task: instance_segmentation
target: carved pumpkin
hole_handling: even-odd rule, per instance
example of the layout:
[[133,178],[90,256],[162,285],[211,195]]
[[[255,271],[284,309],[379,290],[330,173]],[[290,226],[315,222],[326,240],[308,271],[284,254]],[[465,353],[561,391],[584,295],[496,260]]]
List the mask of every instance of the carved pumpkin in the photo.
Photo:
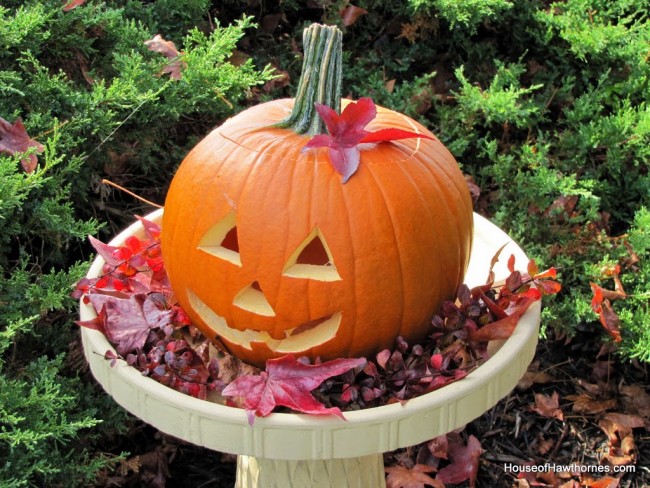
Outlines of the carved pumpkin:
[[[326,149],[301,152],[310,137],[293,129],[272,127],[292,114],[294,99],[284,99],[258,105],[235,116],[200,142],[186,157],[174,177],[166,200],[163,221],[162,250],[170,280],[180,304],[203,333],[224,343],[235,356],[261,366],[266,359],[290,353],[326,359],[350,356],[367,356],[392,345],[398,334],[413,342],[426,335],[431,318],[443,300],[451,298],[462,280],[469,259],[472,233],[472,207],[465,181],[453,157],[438,140],[412,139],[363,147],[358,172],[344,185],[332,166]],[[423,126],[401,114],[380,107],[370,129],[395,128],[430,134]]]

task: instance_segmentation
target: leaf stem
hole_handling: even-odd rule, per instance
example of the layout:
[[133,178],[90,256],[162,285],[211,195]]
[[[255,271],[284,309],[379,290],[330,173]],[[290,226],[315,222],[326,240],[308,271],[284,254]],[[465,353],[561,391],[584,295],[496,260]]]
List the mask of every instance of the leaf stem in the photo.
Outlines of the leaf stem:
[[293,110],[287,118],[277,124],[276,127],[289,128],[300,134],[318,135],[326,133],[326,127],[315,109],[314,103],[324,104],[340,114],[341,106],[342,62],[342,32],[335,26],[329,26],[318,24],[313,24],[303,31],[303,39],[304,59]]

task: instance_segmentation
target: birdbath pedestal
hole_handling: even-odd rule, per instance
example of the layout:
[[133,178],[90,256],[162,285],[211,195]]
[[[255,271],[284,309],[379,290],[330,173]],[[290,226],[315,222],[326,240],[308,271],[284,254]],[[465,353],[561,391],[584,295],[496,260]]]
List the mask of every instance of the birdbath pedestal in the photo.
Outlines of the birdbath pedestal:
[[[113,367],[103,354],[113,348],[101,332],[82,327],[81,331],[85,355],[94,376],[107,392],[126,410],[165,433],[199,446],[238,455],[236,488],[310,488],[343,487],[352,488],[385,487],[383,453],[423,442],[462,426],[483,414],[511,391],[525,372],[535,353],[541,310],[540,302],[536,302],[523,314],[510,339],[490,344],[491,358],[464,378],[435,391],[410,400],[404,404],[395,404],[344,413],[346,421],[336,417],[281,413],[274,413],[264,418],[256,418],[252,427],[244,410],[187,396],[144,376],[120,359]],[[470,287],[485,283],[492,257],[501,246],[506,245],[494,270],[498,280],[509,275],[504,261],[513,253],[519,265],[529,262],[526,255],[505,233],[485,219],[475,214],[474,219],[475,234],[472,255],[465,281]],[[130,226],[111,241],[110,245],[119,246],[131,235],[144,236],[140,222]],[[96,316],[92,306],[81,303],[80,320],[88,320]],[[104,262],[99,256],[92,265],[87,277],[97,277],[101,272]],[[160,221],[162,210],[147,215],[148,220]]]

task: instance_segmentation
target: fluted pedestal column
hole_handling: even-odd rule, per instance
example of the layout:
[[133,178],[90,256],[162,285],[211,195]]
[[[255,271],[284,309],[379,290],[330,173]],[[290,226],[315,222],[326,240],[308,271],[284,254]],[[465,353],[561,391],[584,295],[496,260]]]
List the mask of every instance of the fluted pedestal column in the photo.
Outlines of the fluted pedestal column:
[[328,488],[335,487],[358,488],[385,488],[383,455],[377,454],[360,457],[340,459],[291,461],[263,459],[244,455],[238,456],[236,488]]

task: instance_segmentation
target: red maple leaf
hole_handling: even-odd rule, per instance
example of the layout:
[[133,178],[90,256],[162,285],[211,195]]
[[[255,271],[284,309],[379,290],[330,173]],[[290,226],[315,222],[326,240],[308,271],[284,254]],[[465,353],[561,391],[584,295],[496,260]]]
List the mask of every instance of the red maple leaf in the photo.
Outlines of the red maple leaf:
[[150,51],[156,52],[162,54],[170,61],[163,69],[162,74],[170,74],[171,79],[179,80],[182,76],[181,71],[186,65],[186,63],[180,59],[181,54],[177,49],[174,42],[165,40],[159,33],[150,40],[144,41]]
[[344,184],[357,171],[360,160],[360,151],[358,145],[364,143],[378,143],[410,138],[419,138],[434,139],[430,136],[425,134],[390,128],[372,132],[365,130],[365,126],[373,120],[377,114],[376,107],[371,98],[362,98],[355,102],[350,102],[339,116],[331,107],[316,103],[315,107],[327,128],[329,135],[325,134],[316,135],[304,146],[303,151],[324,147],[329,147],[330,160],[336,171],[342,175]]
[[25,172],[29,173],[33,172],[37,165],[37,157],[35,153],[40,153],[44,151],[44,146],[33,139],[29,137],[23,124],[20,118],[16,119],[13,125],[4,119],[0,117],[0,153],[11,155],[23,153],[27,152],[31,147],[36,148],[36,151],[21,160],[21,164]]
[[478,472],[479,460],[482,450],[480,442],[475,436],[470,435],[465,446],[460,438],[451,437],[448,448],[448,453],[451,463],[439,470],[436,479],[446,484],[460,484],[469,479],[469,487],[474,488]]
[[417,464],[411,468],[399,465],[384,468],[388,475],[386,478],[386,488],[425,488],[425,486],[431,486],[435,488],[444,488],[444,484],[441,481],[431,478],[427,473],[435,472],[435,468],[422,464]]
[[326,379],[346,372],[351,369],[362,365],[367,361],[363,358],[347,359],[338,359],[315,365],[307,365],[298,361],[290,354],[279,358],[268,360],[266,364],[266,371],[262,371],[259,375],[240,376],[227,386],[222,392],[224,396],[235,397],[243,400],[243,406],[247,412],[250,425],[254,420],[254,415],[262,417],[270,414],[276,406],[284,406],[300,412],[321,415],[332,414],[344,418],[339,408],[327,408],[313,397],[310,392],[315,389]]

